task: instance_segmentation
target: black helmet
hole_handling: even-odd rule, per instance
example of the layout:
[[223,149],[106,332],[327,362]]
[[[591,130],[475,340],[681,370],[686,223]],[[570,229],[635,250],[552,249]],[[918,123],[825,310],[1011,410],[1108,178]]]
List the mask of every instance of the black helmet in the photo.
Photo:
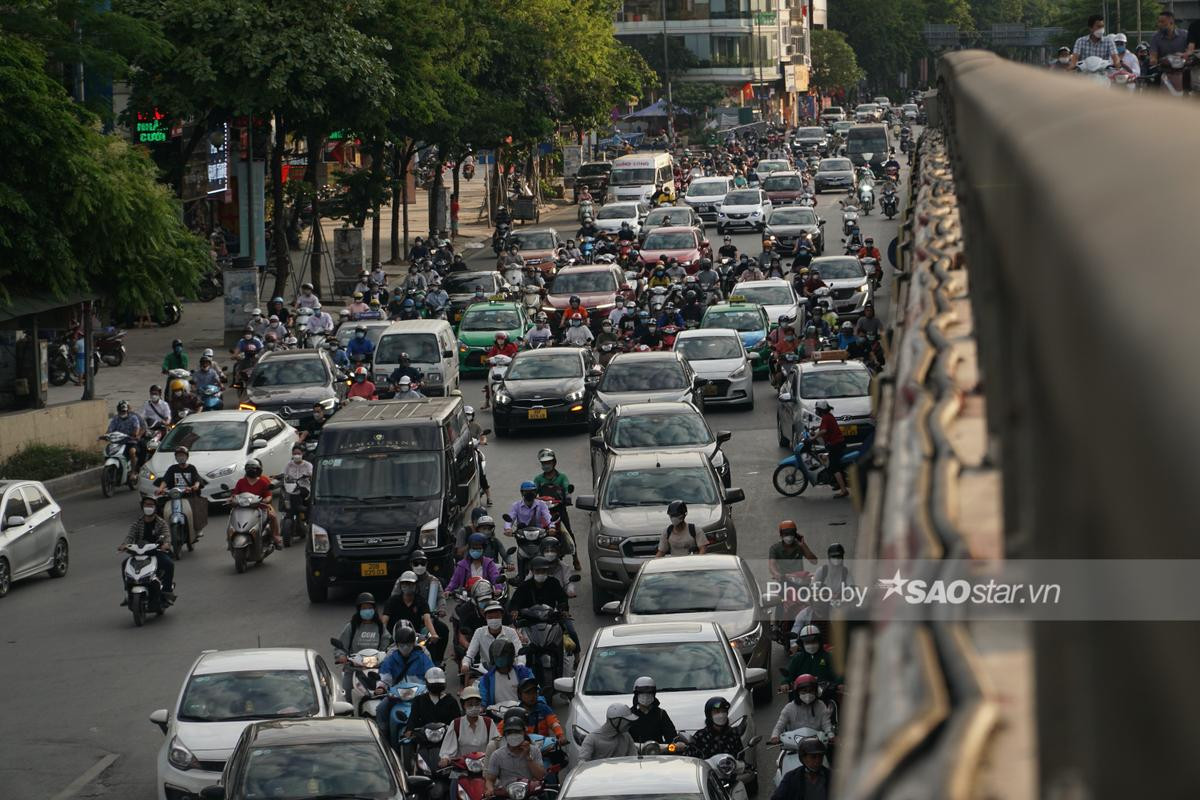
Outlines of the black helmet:
[[543,554],[550,550],[557,552],[560,550],[560,542],[558,538],[553,536],[550,536],[543,540],[540,546],[541,551]]
[[124,412],[128,412],[130,408],[129,402],[122,400],[117,403],[116,409],[118,413]]
[[674,500],[668,505],[668,516],[684,516],[687,512],[687,507],[683,500]]
[[799,748],[801,755],[812,755],[817,754],[824,755],[827,751],[827,747],[821,740],[816,737],[809,737],[804,739],[800,743]]
[[530,571],[538,570],[540,569],[548,571],[551,567],[551,563],[549,559],[541,555],[538,555],[531,559],[529,566]]
[[504,715],[503,721],[505,731],[519,731],[524,732],[527,722],[525,711],[517,707],[514,707],[507,710]]
[[699,270],[703,271],[712,267],[712,263],[711,259],[707,258],[701,258],[698,263]]
[[529,676],[519,681],[518,686],[518,692],[522,692],[529,688],[539,689],[538,679],[532,675]]
[[188,455],[189,451],[187,447],[180,445],[175,448],[174,453],[176,455]]
[[507,655],[511,664],[512,660],[515,656],[515,648],[511,641],[504,639],[498,639],[493,641],[489,648],[489,654],[491,663],[496,663],[497,659],[502,656]]
[[839,543],[834,543],[829,546],[827,553],[828,557],[844,557],[845,553],[845,549],[843,545]]
[[705,719],[707,721],[711,720],[713,712],[719,709],[729,710],[730,706],[729,701],[722,697],[718,696],[714,696],[707,700],[704,707]]
[[369,592],[362,592],[357,597],[356,602],[356,606],[360,606],[368,604],[371,605],[375,605],[376,601],[374,595]]
[[177,346],[182,347],[183,343],[181,339],[177,338],[173,339],[171,344],[172,348],[177,347]]
[[405,625],[397,625],[394,634],[394,642],[398,645],[411,644],[415,644],[416,640],[416,634],[412,627]]

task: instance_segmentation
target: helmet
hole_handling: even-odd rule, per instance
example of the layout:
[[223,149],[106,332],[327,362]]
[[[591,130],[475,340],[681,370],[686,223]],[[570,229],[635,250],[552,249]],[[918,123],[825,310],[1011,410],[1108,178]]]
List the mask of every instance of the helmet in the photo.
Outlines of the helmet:
[[549,536],[541,542],[540,548],[543,555],[548,551],[558,552],[560,547],[560,542],[558,538],[554,536]]
[[865,238],[865,244],[867,245],[871,245],[875,242],[874,241],[873,237],[869,236]]
[[411,553],[410,557],[410,561],[427,561],[428,558],[424,550],[418,548]]
[[355,380],[360,380],[364,381],[367,379],[368,375],[366,368],[361,365],[354,370],[353,375]]
[[508,335],[505,331],[500,331],[495,334],[495,340],[500,341],[507,340]]
[[821,400],[816,403],[815,407],[817,411],[823,413],[828,412],[832,410],[831,404],[824,400]]
[[[175,338],[177,339],[173,339],[171,344],[172,348],[177,347],[182,347],[183,343],[181,339]],[[261,311],[256,309],[256,313],[261,314]]]
[[175,448],[174,453],[176,455],[188,455],[189,451],[187,447],[180,445]]
[[518,692],[523,692],[530,688],[537,690],[539,687],[538,680],[532,674],[519,681],[518,686]]
[[490,582],[484,579],[477,579],[475,583],[470,586],[469,591],[472,598],[477,602],[487,599],[491,599],[494,595],[494,591]]
[[714,696],[707,700],[704,707],[704,711],[706,720],[710,720],[714,711],[720,709],[728,710],[731,704],[725,698],[718,696]]
[[524,711],[518,707],[512,707],[504,713],[503,723],[505,731],[524,732],[527,722],[527,717]]
[[839,543],[834,543],[829,546],[827,553],[828,557],[844,557],[845,553],[845,549],[843,545]]
[[684,516],[687,512],[687,507],[683,500],[673,500],[668,507],[668,515],[673,517],[676,516]]
[[515,655],[515,648],[511,641],[502,638],[493,641],[489,648],[490,661],[494,664],[499,656],[503,656],[507,654],[511,662]]
[[467,405],[464,408],[464,412],[466,416],[469,420],[473,419],[476,413],[474,407]]
[[656,692],[656,684],[653,678],[648,676],[641,676],[636,679],[634,685],[634,692],[643,691]]
[[581,298],[577,295],[571,295],[568,302],[572,305],[577,305],[581,303]]
[[169,383],[169,390],[172,392],[186,392],[188,384],[186,380],[176,378]]
[[364,325],[360,324],[355,327],[355,332],[357,333],[361,332],[362,333],[366,333],[368,328]]
[[342,318],[343,321],[348,320],[350,316],[350,312],[346,309],[341,309],[339,312],[339,318]]
[[261,462],[255,458],[251,458],[246,463],[244,467],[244,472],[246,476],[256,478],[261,476],[263,468]]
[[459,696],[464,705],[467,700],[473,699],[482,701],[482,697],[479,689],[477,685],[473,684],[462,689]]
[[160,393],[161,395],[161,387],[156,384],[149,386],[149,394]]
[[483,527],[488,527],[495,528],[495,521],[491,516],[484,514],[477,519],[475,523],[476,530]]
[[363,297],[363,293],[360,291],[355,291],[352,296],[354,300],[361,300]]
[[409,625],[397,624],[394,634],[394,644],[401,645],[407,644],[411,645],[416,643],[416,632]]
[[543,556],[539,555],[530,560],[529,567],[530,571],[542,569],[548,571],[551,567],[551,563],[549,559]]
[[214,352],[212,348],[206,348],[202,354],[202,360],[206,358],[211,360],[214,356]]
[[725,235],[724,238],[724,242],[729,243],[732,241],[732,237],[729,235]]
[[805,331],[805,336],[815,336],[817,331],[816,326],[811,324],[806,326]]
[[820,637],[820,630],[816,625],[810,624],[802,627],[797,638],[803,639],[813,637]]
[[376,601],[374,595],[369,592],[361,592],[356,599],[356,606],[368,605],[375,605]]
[[478,532],[473,532],[468,538],[468,545],[477,545],[481,546],[487,543],[488,538],[485,534]]
[[424,676],[426,684],[446,684],[446,676],[444,670],[435,666],[427,670]]
[[818,737],[808,737],[801,741],[799,747],[801,755],[823,755],[828,751],[826,746]]
[[549,448],[543,448],[538,453],[538,461],[542,463],[549,461],[556,461],[556,455],[555,451]]
[[411,377],[407,375],[403,375],[398,381],[398,386],[411,387],[412,382]]
[[853,331],[853,324],[849,321],[844,321],[840,327],[842,331]]
[[539,312],[535,318],[535,322],[541,324],[548,323],[548,316],[543,312]]
[[536,491],[537,488],[533,481],[526,480],[520,484],[520,491],[523,492],[532,491]]
[[778,530],[780,535],[791,534],[797,534],[797,525],[793,520],[787,519],[782,521],[779,523]]
[[418,580],[416,573],[410,570],[405,570],[400,576],[397,583],[416,583]]

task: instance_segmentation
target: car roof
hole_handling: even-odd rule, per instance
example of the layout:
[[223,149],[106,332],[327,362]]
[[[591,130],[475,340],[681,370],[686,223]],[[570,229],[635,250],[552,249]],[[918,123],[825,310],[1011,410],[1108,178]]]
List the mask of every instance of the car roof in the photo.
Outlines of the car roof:
[[661,226],[651,231],[651,234],[656,233],[696,233],[696,228],[692,226]]
[[549,227],[537,227],[533,228],[521,228],[510,233],[510,235],[517,236],[531,234],[546,233],[557,234],[556,229]]
[[746,302],[725,302],[712,305],[705,310],[705,316],[710,312],[719,311],[730,311],[763,310],[761,304]]
[[542,348],[520,350],[513,358],[514,362],[519,357],[523,360],[535,358],[548,358],[570,356],[579,359],[583,358],[583,348],[557,347],[546,347]]
[[[679,401],[657,401],[650,402],[619,404],[613,412],[617,417],[630,416],[637,416],[668,413],[683,413],[703,416],[691,403]],[[681,331],[680,336],[693,331]],[[707,329],[711,332],[726,329]]]
[[686,329],[677,333],[675,342],[687,339],[696,338],[704,338],[719,337],[736,338],[740,342],[740,335],[736,330],[729,328],[724,328],[715,327],[711,328],[700,328]]
[[308,670],[312,651],[306,648],[281,648],[260,648],[208,651],[201,654],[193,670],[193,674],[207,674],[238,671],[277,670]]
[[390,321],[389,328],[385,333],[420,332],[434,333],[444,330],[443,326],[448,326],[449,323],[444,320],[436,319],[416,319],[412,320],[404,320]]
[[749,288],[758,288],[782,286],[791,288],[791,284],[787,280],[775,278],[776,279],[767,279],[751,281],[746,281],[735,284],[734,289],[730,294],[736,294],[738,286]]
[[790,169],[786,170],[775,171],[771,173],[770,178],[783,177],[801,177],[801,174],[795,170]]
[[651,361],[679,361],[680,357],[672,351],[651,351],[649,352],[641,352],[619,353],[610,361],[608,369],[611,369],[614,364],[627,362],[636,360]]
[[662,621],[664,622],[631,623],[602,627],[596,632],[595,647],[632,645],[648,643],[701,641],[720,641],[716,623],[709,621]]
[[643,562],[639,574],[644,575],[659,572],[677,572],[707,570],[712,571],[740,569],[744,562],[739,556],[728,554],[693,554],[695,557],[681,558],[661,558],[653,559]]
[[[268,351],[261,356],[256,365],[269,361],[290,360],[299,360],[303,358],[322,357],[322,351],[315,348],[294,349]],[[365,321],[361,323],[357,322],[351,323],[352,327],[361,324],[365,325]]]
[[253,416],[266,412],[235,409],[225,410],[207,411],[202,414],[189,415],[186,421],[189,424],[199,424],[235,421],[244,422],[249,421]]
[[645,756],[601,759],[579,764],[573,767],[564,786],[564,797],[594,797],[619,798],[625,795],[688,794],[703,793],[705,778],[705,763],[699,759],[674,756]]
[[491,309],[501,308],[520,309],[522,304],[516,301],[510,300],[488,300],[484,302],[473,303],[462,310],[465,315],[474,312],[482,312]]
[[278,746],[311,743],[339,743],[351,741],[376,741],[372,722],[364,718],[331,717],[327,718],[315,718],[259,721],[251,724],[246,735],[248,741],[258,746]]
[[[576,264],[569,269],[572,274],[590,272],[609,272],[620,268],[615,263],[609,264],[600,264]],[[551,284],[551,288],[546,291],[553,295],[553,284]],[[691,230],[689,227],[684,229]]]
[[815,370],[834,371],[844,370],[849,371],[857,371],[869,370],[863,361],[855,359],[848,359],[844,360],[814,361],[799,361],[799,368],[801,372],[807,372]]
[[815,265],[827,263],[854,262],[861,263],[857,257],[852,255],[831,255],[829,256],[823,256],[812,259],[810,263],[810,269]]
[[619,471],[658,468],[687,467],[708,464],[707,456],[698,451],[672,451],[666,452],[640,450],[613,454],[610,471]]
[[732,176],[707,176],[703,177],[699,177],[692,180],[689,185],[708,183],[726,183],[732,179]]

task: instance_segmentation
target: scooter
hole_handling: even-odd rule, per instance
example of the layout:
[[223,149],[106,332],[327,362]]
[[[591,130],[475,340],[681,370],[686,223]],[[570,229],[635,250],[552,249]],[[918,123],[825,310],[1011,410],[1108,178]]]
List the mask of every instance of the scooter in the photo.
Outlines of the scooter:
[[753,736],[735,756],[726,753],[715,755],[705,760],[712,767],[731,800],[745,800],[757,794],[758,786],[758,772],[744,760],[745,753],[752,751],[762,740],[762,736]]
[[564,674],[564,632],[561,612],[545,604],[538,604],[522,610],[518,614],[516,622],[521,640],[527,642],[520,652],[526,656],[526,663],[537,678],[547,702],[553,703],[553,681]]
[[857,207],[852,204],[843,206],[843,235],[849,236],[854,228],[858,228],[859,212]]
[[802,767],[799,754],[801,742],[814,737],[827,745],[829,738],[823,731],[808,727],[804,727],[781,733],[779,745],[780,751],[776,760],[777,770],[774,779],[774,785],[778,786],[781,782],[784,775],[794,769]]
[[386,694],[395,699],[389,711],[389,725],[388,740],[399,755],[402,751],[402,743],[398,735],[406,726],[411,713],[414,700],[421,695],[427,693],[427,688],[423,683],[408,681],[401,681],[390,686]]
[[171,487],[167,492],[167,497],[170,504],[170,514],[168,520],[172,554],[177,563],[180,559],[185,547],[188,552],[192,551],[199,538],[195,529],[191,505],[186,499],[192,492],[182,487]]
[[858,192],[858,201],[864,215],[869,215],[874,206],[874,188],[868,185],[860,185]]
[[[379,696],[375,695],[374,690],[380,679],[378,668],[386,656],[385,652],[370,647],[347,655],[347,662],[343,665],[343,669],[352,672],[352,683],[351,696],[347,699],[354,705],[357,716],[374,719],[376,710],[381,700]],[[346,650],[343,644],[338,638],[331,638],[329,643],[339,650]]]
[[889,220],[895,217],[898,212],[898,199],[895,193],[886,191],[881,197],[881,208],[883,212]]
[[487,401],[490,402],[496,391],[503,381],[512,360],[509,356],[497,355],[492,357],[487,361],[489,369],[485,393]]
[[281,532],[284,548],[290,547],[293,538],[305,539],[309,532],[309,525],[307,495],[303,492],[297,481],[285,477],[283,480],[285,513],[280,521]]
[[452,800],[483,800],[486,792],[486,782],[483,774],[484,770],[485,754],[481,752],[474,752],[452,760],[450,765],[442,770],[451,780],[451,786],[457,788]]
[[802,569],[782,575],[778,581],[782,586],[778,591],[778,601],[775,605],[770,631],[772,640],[783,646],[788,653],[796,641],[790,634],[797,618],[807,611],[811,616],[810,605],[806,600],[800,599],[807,597],[812,574]]
[[[534,525],[513,529],[512,533],[517,543],[517,557],[518,579],[523,581],[527,577],[528,563],[541,553],[541,543],[548,535],[544,529]],[[502,517],[505,522],[512,523],[514,519],[506,512]]]
[[[232,497],[227,537],[228,547],[233,558],[236,572],[240,574],[245,572],[249,562],[260,564],[276,549],[274,543],[267,533],[268,518],[265,511],[261,508],[262,498],[255,493],[243,492]],[[228,486],[223,484],[222,488],[228,490]]]
[[536,316],[542,304],[542,288],[533,283],[522,286],[522,303],[527,313],[532,317]]
[[873,290],[877,291],[882,281],[883,275],[882,269],[877,259],[869,257],[860,259],[864,269],[871,283]]
[[[832,475],[829,469],[818,457],[813,440],[813,434],[806,429],[795,446],[793,454],[780,462],[773,474],[773,483],[776,490],[784,496],[793,497],[801,495],[809,485],[826,484],[832,485]],[[859,459],[864,451],[860,448],[848,448],[841,459],[841,466],[844,468],[851,465]],[[781,392],[780,399],[786,402],[790,399],[790,394]],[[788,394],[788,400],[784,400],[784,394]]]
[[443,800],[448,794],[448,781],[443,779],[441,771],[437,769],[440,747],[448,729],[448,724],[437,722],[425,725],[413,731],[412,735],[402,740],[402,745],[408,753],[402,760],[409,774],[422,775],[429,778],[431,782],[427,796],[432,800]]
[[101,487],[103,495],[107,498],[113,495],[117,486],[126,485],[132,490],[136,487],[136,474],[132,472],[129,458],[126,451],[129,446],[135,444],[135,440],[131,437],[124,433],[114,431],[98,438],[107,442],[104,448],[105,461],[101,474]]
[[202,411],[218,411],[223,409],[222,390],[217,384],[206,384],[200,391],[202,406]]
[[94,346],[102,361],[109,366],[116,367],[122,364],[126,352],[123,340],[126,334],[125,330],[113,328],[107,331],[96,334],[94,340]]
[[594,218],[594,202],[591,200],[582,200],[579,202],[578,213],[578,220],[581,225],[585,217],[589,217]]
[[147,542],[143,544],[130,544],[125,546],[125,551],[130,555],[124,566],[123,573],[127,605],[132,613],[135,626],[141,627],[144,623],[147,613],[154,613],[160,617],[173,602],[165,593],[158,572],[158,560],[155,553],[159,548],[159,543]]

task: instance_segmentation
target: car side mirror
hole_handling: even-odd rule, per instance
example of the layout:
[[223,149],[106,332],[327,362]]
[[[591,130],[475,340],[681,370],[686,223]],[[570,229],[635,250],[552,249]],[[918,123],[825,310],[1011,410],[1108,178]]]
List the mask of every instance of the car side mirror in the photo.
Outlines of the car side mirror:
[[692,386],[697,389],[702,387],[709,382],[705,379],[697,376],[693,378]]
[[621,601],[613,600],[603,604],[601,608],[601,614],[606,615],[618,615],[620,612]]
[[724,443],[730,441],[733,435],[731,431],[721,430],[716,433],[716,441],[719,443]]
[[743,489],[739,488],[730,488],[725,491],[725,500],[729,503],[737,503],[745,500],[745,494]]
[[268,444],[267,440],[259,438],[252,441],[251,448],[253,450],[257,450],[265,448]]
[[159,709],[149,714],[149,720],[157,726],[158,726],[164,735],[168,732],[168,727],[169,713],[167,709]]
[[575,682],[574,678],[568,677],[556,678],[553,682],[554,691],[569,696],[573,695],[575,691]]
[[768,671],[765,668],[751,667],[746,669],[745,674],[746,685],[749,687],[756,687],[766,685],[769,677]]
[[355,710],[355,706],[351,703],[344,701],[334,701],[331,705],[331,711],[333,716],[350,716],[354,714]]
[[760,359],[760,354],[756,351],[750,351],[747,355],[748,360],[756,362]]
[[449,349],[445,349],[441,351],[441,356],[444,358],[450,358],[455,355],[454,351]]
[[782,597],[780,594],[772,592],[763,592],[760,596],[760,606],[764,608],[773,607],[782,604]]
[[590,437],[590,444],[594,447],[604,449],[604,440],[602,436],[598,435],[594,435]]
[[433,785],[433,781],[431,777],[425,775],[415,774],[406,774],[405,778],[408,791],[413,794],[424,795],[428,794]]
[[592,495],[580,495],[575,498],[575,506],[581,510],[596,511],[598,506],[597,505],[596,496]]
[[826,224],[826,220],[822,218],[818,220],[818,222],[819,226],[823,226]]
[[26,523],[26,517],[19,515],[12,515],[7,518],[4,527],[5,529],[9,528],[18,527]]

